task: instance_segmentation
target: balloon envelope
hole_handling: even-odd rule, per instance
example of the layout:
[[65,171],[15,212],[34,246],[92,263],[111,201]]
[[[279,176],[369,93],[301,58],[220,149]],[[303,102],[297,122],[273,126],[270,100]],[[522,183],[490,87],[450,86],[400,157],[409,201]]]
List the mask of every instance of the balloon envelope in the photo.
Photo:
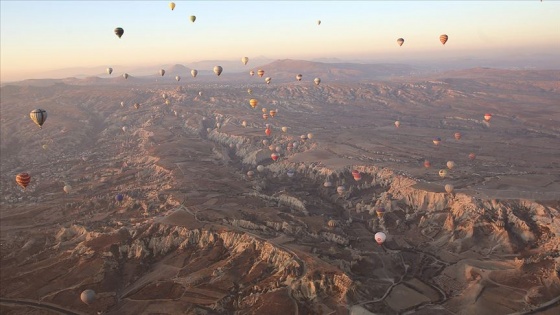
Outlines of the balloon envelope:
[[397,38],[397,42],[399,46],[402,46],[404,42],[404,39],[403,38],[399,38],[398,40]]
[[116,201],[120,202],[123,201],[124,197],[123,195],[119,193],[119,195],[118,193],[115,197]]
[[124,29],[119,27],[116,27],[114,31],[116,35],[120,38],[121,38],[124,33]]
[[172,1],[169,5],[169,7],[172,9],[170,10],[174,10],[175,6],[175,3],[173,2]]
[[319,78],[315,78],[314,81],[315,84],[318,85],[321,83],[321,79]]
[[64,192],[68,194],[69,193],[71,192],[72,188],[70,185],[65,185],[63,188]]
[[248,57],[242,57],[241,60],[244,65],[246,65],[248,63],[249,59]]
[[41,109],[35,109],[30,112],[30,116],[31,120],[37,124],[41,129],[42,127],[47,118],[47,113],[45,110]]
[[444,43],[446,43],[448,39],[448,35],[442,34],[439,38],[441,43],[444,45],[446,44]]
[[16,183],[24,189],[27,187],[30,182],[31,177],[30,176],[28,173],[20,173],[16,175]]
[[221,72],[222,74],[223,68],[220,66],[215,66],[213,69],[214,73],[219,76],[220,76]]
[[192,15],[191,17],[190,15],[190,21],[194,23],[196,19],[196,16]]
[[113,70],[113,69],[109,67],[109,68],[106,69],[106,70],[109,75],[112,74]]
[[190,71],[192,72],[191,73],[192,77],[196,77],[198,72],[198,71],[194,69]]
[[385,233],[381,232],[377,232],[374,237],[377,243],[380,245],[384,243],[386,239],[386,237]]
[[80,297],[83,303],[88,304],[88,305],[94,302],[95,300],[95,291],[94,291],[90,289],[86,289],[88,290],[84,290],[81,294]]

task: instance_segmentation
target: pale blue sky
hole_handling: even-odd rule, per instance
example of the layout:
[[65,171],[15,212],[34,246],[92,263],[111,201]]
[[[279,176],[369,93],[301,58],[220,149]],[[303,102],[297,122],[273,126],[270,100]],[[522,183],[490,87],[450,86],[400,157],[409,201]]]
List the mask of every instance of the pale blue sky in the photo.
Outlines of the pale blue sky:
[[[254,57],[305,59],[336,57],[354,59],[394,58],[401,55],[405,58],[425,54],[497,54],[520,50],[535,53],[543,52],[560,54],[560,2],[531,0],[525,1],[175,1],[176,9],[171,12],[168,1],[10,1],[1,0],[0,17],[1,29],[1,71],[2,81],[24,76],[32,77],[37,73],[51,69],[108,65],[152,65],[190,62],[213,59],[238,59],[243,56]],[[125,33],[120,40],[113,32],[114,27],[124,27]],[[449,42],[443,47],[439,42],[439,34],[449,34]],[[405,39],[404,45],[399,48],[395,41],[399,36]],[[190,14],[198,18],[194,24],[189,21]]]

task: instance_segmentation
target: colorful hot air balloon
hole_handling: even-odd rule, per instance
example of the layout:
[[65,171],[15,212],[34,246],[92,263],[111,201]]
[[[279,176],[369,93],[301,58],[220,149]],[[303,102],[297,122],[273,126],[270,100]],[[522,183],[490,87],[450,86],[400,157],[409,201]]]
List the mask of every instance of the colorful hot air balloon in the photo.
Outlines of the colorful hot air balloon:
[[299,81],[301,81],[303,76],[301,75],[303,74],[297,74],[296,76],[296,80]]
[[190,21],[194,23],[196,19],[196,16],[192,15],[190,17]]
[[197,75],[198,71],[194,69],[192,69],[191,72],[192,77],[195,78]]
[[164,77],[165,71],[164,69],[160,69],[159,72],[159,73],[162,77],[163,75]]
[[23,188],[25,190],[28,185],[29,185],[31,177],[30,176],[28,173],[20,173],[18,174],[17,174],[15,179],[17,184]]
[[404,41],[404,39],[402,38],[398,38],[397,41],[398,45],[401,46],[403,45]]
[[82,292],[80,296],[81,301],[86,304],[89,305],[95,301],[95,291],[91,290],[92,289],[87,289]]
[[386,237],[385,233],[381,232],[377,232],[374,237],[376,242],[380,245],[381,245],[385,242],[386,238]]
[[445,187],[444,186],[446,192],[448,193],[452,193],[454,190],[454,186],[450,184],[446,184]]
[[275,153],[273,153],[272,152],[271,157],[273,161],[277,161],[279,157],[279,154]]
[[442,34],[444,35],[440,35],[439,40],[440,38],[440,41],[444,46],[445,44],[446,43],[448,39],[448,35]]
[[114,32],[120,39],[124,33],[124,29],[120,27],[118,27],[114,29]]
[[248,63],[249,59],[248,57],[242,57],[241,60],[244,65],[246,65]]
[[386,212],[385,208],[381,207],[380,207],[376,209],[376,213],[379,218],[382,218],[385,212]]
[[264,70],[260,69],[257,71],[257,73],[259,77],[263,77],[264,73],[265,73]]
[[172,9],[170,10],[174,10],[175,7],[175,3],[174,2],[170,2],[169,7]]
[[488,113],[487,112],[484,116],[484,120],[488,122],[491,120],[492,116],[492,114]]
[[446,164],[447,166],[450,170],[454,168],[455,167],[455,163],[452,161],[448,161]]
[[271,129],[270,128],[266,128],[265,130],[265,134],[268,136],[272,135],[271,134]]
[[220,66],[215,66],[213,69],[214,73],[218,76],[220,76],[221,72],[222,74],[223,68]]
[[30,116],[31,120],[35,123],[42,129],[42,125],[43,125],[47,118],[47,113],[45,110],[41,109],[35,109],[30,112]]
[[111,75],[113,71],[114,70],[110,67],[109,66],[106,70],[109,75]]
[[315,85],[319,85],[321,83],[321,79],[319,78],[315,78],[314,81]]
[[256,99],[250,99],[250,103],[249,101],[250,106],[254,109],[258,104],[258,100]]
[[460,140],[462,136],[460,132],[456,132],[455,134],[454,132],[454,137],[456,140]]

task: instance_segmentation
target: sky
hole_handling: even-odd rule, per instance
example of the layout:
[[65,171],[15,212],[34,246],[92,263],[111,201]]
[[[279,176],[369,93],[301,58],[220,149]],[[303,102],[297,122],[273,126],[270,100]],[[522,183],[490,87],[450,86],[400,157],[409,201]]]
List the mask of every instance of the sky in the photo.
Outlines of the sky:
[[[302,59],[335,58],[368,62],[387,61],[402,63],[415,58],[441,58],[455,56],[503,57],[516,55],[537,56],[544,54],[560,56],[560,1],[391,1],[174,1],[177,7],[172,11],[169,7],[169,1],[24,1],[0,0],[0,78],[2,82],[40,77],[42,73],[56,69],[118,65],[125,66],[143,66],[171,64],[184,64],[204,60],[234,60],[246,56],[250,58],[266,57],[272,59]],[[113,33],[116,26],[125,29],[121,40]],[[444,47],[439,41],[440,34],[448,34],[449,40]],[[400,37],[406,40],[401,48],[395,41]],[[192,15],[197,17],[193,24],[188,18]]]

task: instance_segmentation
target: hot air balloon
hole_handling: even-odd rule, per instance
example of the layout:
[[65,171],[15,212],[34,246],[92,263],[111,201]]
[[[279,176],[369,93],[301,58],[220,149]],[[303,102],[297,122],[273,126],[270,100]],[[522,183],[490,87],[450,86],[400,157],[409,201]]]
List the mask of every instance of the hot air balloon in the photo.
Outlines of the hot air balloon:
[[[332,182],[328,181],[325,181],[323,185],[324,187],[328,188],[333,186]],[[338,193],[338,188],[337,191]]]
[[31,120],[35,123],[42,129],[42,125],[43,125],[47,118],[47,113],[45,110],[41,109],[35,109],[30,112],[30,116]]
[[266,77],[265,80],[266,83],[269,84],[270,84],[271,80],[271,77]]
[[381,207],[380,207],[376,209],[376,213],[379,218],[382,218],[385,212],[386,212],[385,208]]
[[267,120],[269,116],[269,115],[265,113],[265,114],[262,115],[263,119]]
[[285,126],[281,128],[282,132],[285,132],[283,133],[287,132],[288,128],[289,127],[285,127]]
[[431,165],[430,161],[426,160],[424,162],[424,167],[426,168],[430,168],[431,166]]
[[319,85],[321,83],[321,79],[319,78],[315,78],[314,81],[315,85]]
[[455,134],[454,132],[454,137],[456,140],[460,140],[462,136],[460,132],[456,132]]
[[394,122],[395,127],[398,128],[400,127],[400,120],[399,122],[398,120]]
[[445,178],[447,176],[448,172],[448,171],[444,169],[440,169],[439,171],[439,175],[441,178]]
[[118,193],[115,197],[115,200],[118,202],[122,202],[124,198],[124,197],[123,195],[119,193],[119,195]]
[[264,171],[264,166],[262,165],[258,165],[257,167],[257,171],[262,172]]
[[31,177],[30,176],[28,173],[20,173],[18,174],[17,174],[15,179],[17,184],[23,188],[25,190],[28,185],[29,185]]
[[264,70],[260,69],[257,71],[258,76],[261,77],[264,75]]
[[194,23],[196,19],[196,16],[192,15],[190,17],[190,21]]
[[48,145],[44,144],[43,146],[42,144],[42,147],[45,151],[48,147]]
[[301,75],[303,74],[297,74],[296,76],[296,80],[299,81],[301,81],[303,76]]
[[246,65],[248,63],[249,59],[248,57],[242,57],[241,60],[244,65]]
[[159,72],[159,73],[162,77],[163,75],[164,77],[165,71],[164,69],[160,69]]
[[484,116],[484,120],[488,122],[491,120],[492,116],[492,114],[488,113],[487,112]]
[[455,167],[455,163],[452,161],[448,161],[446,164],[447,166],[450,170],[454,168]]
[[70,185],[66,185],[63,187],[63,191],[67,194],[68,194],[72,191],[72,187]]
[[318,20],[317,23],[317,25],[320,25],[321,24],[321,20]]
[[279,154],[275,153],[273,153],[272,152],[271,157],[273,161],[277,161],[279,157]]
[[134,106],[135,109],[139,109],[140,105],[139,103],[135,103]]
[[346,189],[345,187],[341,185],[342,186],[338,186],[337,188],[337,192],[339,195],[343,195],[345,193]]
[[468,157],[470,160],[474,160],[476,158],[476,154],[474,153],[470,153]]
[[302,142],[306,141],[308,139],[307,135],[301,135],[300,138]]
[[276,113],[276,111],[274,110],[270,110],[269,115],[270,113],[270,117],[275,117]]
[[106,70],[109,75],[111,75],[113,71],[114,70],[110,67],[109,66]]
[[267,111],[267,108],[262,108],[261,110],[263,114],[267,113],[268,109]]
[[218,76],[220,76],[221,72],[222,74],[223,68],[220,66],[215,66],[213,69],[214,73]]
[[287,172],[288,177],[290,177],[290,178],[294,176],[295,174],[295,170],[291,169],[290,168]]
[[444,35],[440,35],[439,40],[440,38],[440,41],[444,46],[445,44],[446,43],[448,39],[448,35],[442,34]]
[[249,101],[251,107],[254,109],[258,104],[258,100],[256,99],[250,99],[250,103]]
[[452,193],[454,189],[454,186],[450,184],[446,184],[445,187],[445,191],[448,193]]
[[167,94],[163,93],[162,96],[163,99],[167,99],[168,95],[167,97]]
[[333,228],[337,226],[337,222],[334,220],[329,220],[327,223],[328,227]]
[[314,137],[313,133],[308,133],[307,135],[307,139],[312,139]]
[[247,123],[245,120],[241,122],[243,123],[241,124],[243,127],[247,127]]
[[252,70],[248,73],[252,76],[254,76],[255,73],[254,70]]
[[122,100],[120,104],[122,108],[123,106],[124,108],[124,102]]
[[248,171],[247,173],[247,177],[252,178],[254,175],[254,171]]
[[381,245],[385,242],[386,238],[386,237],[385,233],[381,232],[377,232],[374,237],[376,242],[380,245]]
[[197,75],[198,71],[194,69],[192,69],[191,72],[192,77],[195,78]]
[[129,75],[126,73],[124,73],[123,76],[125,79],[128,79]]
[[91,290],[92,289],[89,289],[85,290],[81,293],[80,298],[82,301],[84,303],[88,305],[89,305],[95,301],[95,291]]
[[269,140],[265,139],[263,140],[262,141],[263,145],[268,146],[269,144]]
[[282,151],[282,147],[281,146],[277,146],[276,145],[275,150],[277,153],[281,153]]
[[122,127],[123,132],[126,132],[127,131],[127,127],[125,126]]
[[360,173],[358,173],[354,176],[353,176],[355,181],[359,181],[363,178],[362,177]]
[[123,28],[118,27],[114,29],[114,32],[120,39],[124,33],[124,32]]
[[438,146],[441,142],[441,138],[439,137],[435,138],[433,140],[434,145]]
[[175,77],[176,81],[180,81],[181,79],[182,78],[178,75]]
[[170,100],[168,99],[166,99],[165,102],[166,105],[170,105]]
[[247,91],[249,95],[252,95],[252,89],[249,88]]
[[401,46],[403,45],[404,41],[404,39],[402,38],[398,38],[397,41],[398,45]]
[[174,2],[170,2],[169,7],[172,9],[170,10],[174,10],[175,7],[175,3]]
[[202,91],[200,91],[198,92],[199,96],[202,96],[203,95]]
[[[272,135],[271,134],[271,129],[270,128],[266,128],[265,130],[265,134],[268,136]],[[264,113],[263,115],[265,115]]]

